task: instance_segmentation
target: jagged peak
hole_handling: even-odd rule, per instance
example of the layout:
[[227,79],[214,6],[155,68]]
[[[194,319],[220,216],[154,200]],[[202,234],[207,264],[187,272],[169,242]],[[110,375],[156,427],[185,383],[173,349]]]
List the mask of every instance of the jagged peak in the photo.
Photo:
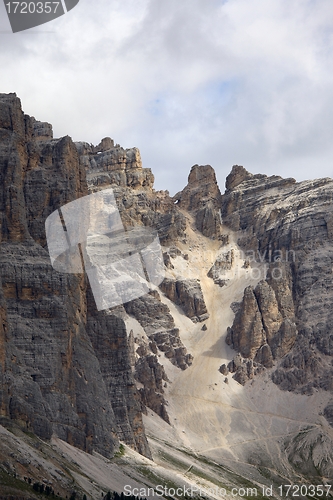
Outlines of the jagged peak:
[[221,195],[217,182],[214,169],[209,165],[196,165],[192,166],[192,167],[188,177],[188,184],[182,191],[176,194],[173,198],[174,202],[179,202],[180,207],[187,210],[195,210],[199,208],[210,200],[218,201]]
[[269,176],[265,174],[253,174],[249,172],[242,166],[238,165],[234,165],[229,175],[227,176],[225,184],[226,189],[225,194],[229,193],[237,188],[242,189],[241,184],[246,183],[245,187],[253,189],[267,189],[271,187],[284,187],[292,185],[296,183],[296,180],[293,178],[284,178],[280,176],[275,175]]
[[252,178],[255,177],[242,166],[238,165],[234,165],[229,175],[227,176],[225,184],[226,190],[227,192],[232,190],[244,181]]
[[197,164],[193,166],[192,167],[188,177],[188,185],[192,185],[196,183],[200,182],[204,180],[205,182],[210,181],[216,183],[216,179],[215,170],[209,165],[199,165]]

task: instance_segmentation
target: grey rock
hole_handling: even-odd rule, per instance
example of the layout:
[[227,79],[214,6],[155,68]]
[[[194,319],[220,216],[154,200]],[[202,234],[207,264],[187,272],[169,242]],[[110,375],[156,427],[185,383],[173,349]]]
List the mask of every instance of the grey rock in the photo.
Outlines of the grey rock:
[[333,426],[333,400],[325,407],[324,412],[323,412],[326,419],[332,428]]
[[[84,275],[70,275],[58,273],[52,269],[46,246],[44,223],[48,215],[59,207],[88,193],[85,167],[80,161],[78,150],[70,138],[52,139],[52,127],[23,114],[20,102],[15,94],[0,94],[0,252],[0,347],[1,379],[0,400],[1,414],[19,422],[21,426],[48,440],[53,433],[88,452],[96,451],[110,458],[118,448],[118,436],[145,455],[151,456],[142,424],[140,396],[136,389],[130,366],[130,355],[125,331],[120,320],[107,318],[93,310],[91,293]],[[106,363],[100,348],[107,339],[109,357]],[[122,360],[118,359],[117,351],[122,344]]]
[[162,365],[159,364],[157,356],[153,355],[146,355],[148,356],[141,357],[136,364],[135,369],[135,376],[138,381],[142,383],[144,387],[140,391],[143,404],[151,409],[167,422],[170,424],[170,422],[166,407],[167,403],[164,397],[164,383],[169,381]]
[[223,374],[221,375],[226,375],[224,376],[228,375],[229,371],[227,366],[225,365],[227,364],[222,364],[219,369],[219,371]]
[[224,286],[228,281],[224,279],[225,275],[225,271],[231,270],[233,265],[234,259],[234,250],[232,249],[224,253],[219,254],[213,265],[208,272],[207,276],[213,279],[214,283],[220,286]]
[[219,239],[222,235],[222,227],[220,211],[221,194],[218,186],[213,168],[209,165],[202,166],[194,165],[191,169],[188,179],[188,183],[182,192],[176,194],[173,198],[179,208],[192,212],[195,217],[196,227],[204,235],[213,239]]
[[177,280],[167,278],[160,284],[160,288],[167,297],[176,304],[181,307],[185,314],[194,322],[203,321],[209,317],[206,305],[204,299],[199,280],[189,279],[179,279]]
[[[260,256],[267,269],[267,282],[274,291],[276,300],[267,298],[268,303],[273,304],[276,312],[276,302],[283,321],[274,337],[268,339],[278,371],[271,377],[282,389],[308,393],[314,385],[323,388],[331,386],[330,380],[333,339],[331,332],[333,324],[332,313],[330,305],[333,297],[332,262],[333,257],[332,242],[332,225],[333,215],[332,200],[333,180],[328,178],[297,183],[294,179],[283,179],[277,176],[253,175],[241,167],[235,167],[227,180],[226,191],[222,198],[222,220],[232,229],[239,232],[238,242],[245,253],[250,252]],[[275,331],[281,319],[276,315],[270,319]]]

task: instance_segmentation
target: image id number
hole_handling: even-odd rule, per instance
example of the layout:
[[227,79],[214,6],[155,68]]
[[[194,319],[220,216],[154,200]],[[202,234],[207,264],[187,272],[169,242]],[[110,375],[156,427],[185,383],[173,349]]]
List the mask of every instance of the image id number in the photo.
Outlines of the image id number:
[[40,14],[44,13],[48,14],[52,13],[55,14],[61,2],[44,2],[46,3],[40,2],[7,2],[6,6],[8,14],[32,14],[36,13]]
[[280,497],[306,497],[304,496],[313,497],[328,497],[331,489],[331,485],[325,484],[327,485],[287,485],[282,485],[278,487]]

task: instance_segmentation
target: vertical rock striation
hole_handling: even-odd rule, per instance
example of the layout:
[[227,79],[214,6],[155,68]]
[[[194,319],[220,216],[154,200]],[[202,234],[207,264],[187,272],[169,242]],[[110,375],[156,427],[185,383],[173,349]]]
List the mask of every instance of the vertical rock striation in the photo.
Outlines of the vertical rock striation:
[[220,209],[221,195],[216,179],[214,169],[209,165],[202,166],[194,165],[191,169],[188,179],[188,184],[183,190],[175,195],[173,199],[178,205],[180,209],[186,210],[194,215],[196,227],[203,235],[214,239],[222,237],[222,229]]
[[[330,306],[333,296],[332,264],[333,258],[331,221],[333,217],[333,181],[329,178],[298,183],[293,179],[283,179],[277,176],[253,175],[240,166],[234,166],[226,181],[226,191],[222,198],[222,221],[238,233],[238,242],[245,253],[259,256],[266,266],[267,274],[266,280],[258,285],[254,291],[246,289],[241,307],[228,336],[228,342],[245,357],[249,357],[267,366],[271,365],[270,350],[275,363],[271,379],[283,389],[311,393],[315,387],[331,390],[333,343],[332,330],[333,318]],[[265,349],[265,357],[256,350],[261,342],[260,350]],[[251,322],[250,317],[257,319]]]
[[[126,333],[120,322],[96,312],[90,318],[91,308],[87,309],[87,282],[84,275],[61,274],[53,270],[47,251],[44,226],[46,218],[56,209],[69,202],[88,194],[85,166],[80,160],[77,148],[70,138],[53,139],[51,126],[23,114],[20,101],[15,94],[0,94],[0,275],[2,284],[0,294],[0,354],[1,376],[0,407],[1,415],[14,419],[27,429],[48,440],[53,433],[68,442],[89,452],[95,450],[107,456],[112,456],[120,438],[144,454],[150,456],[141,418],[139,399],[127,357]],[[108,343],[109,363],[102,362],[101,348]]]

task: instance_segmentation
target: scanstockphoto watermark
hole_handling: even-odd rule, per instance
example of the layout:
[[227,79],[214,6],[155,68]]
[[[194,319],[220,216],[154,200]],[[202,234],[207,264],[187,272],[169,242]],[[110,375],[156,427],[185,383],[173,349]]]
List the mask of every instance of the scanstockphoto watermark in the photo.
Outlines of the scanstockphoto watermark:
[[296,254],[295,250],[273,249],[270,247],[262,251],[258,250],[252,250],[252,249],[244,251],[240,249],[240,258],[250,263],[253,262],[263,263],[292,262],[296,262]]
[[164,280],[164,264],[162,250],[156,229],[143,226],[124,227],[113,191],[109,188],[75,200],[63,206],[49,215],[45,223],[45,228],[49,255],[53,268],[60,273],[73,274],[86,273],[88,278],[95,301],[97,310],[105,310],[128,302],[148,293],[150,289],[158,286]]
[[79,2],[79,0],[69,0],[47,1],[43,0],[23,1],[12,1],[4,0],[7,13],[13,33],[19,32],[50,22],[67,13],[75,7]]
[[[291,264],[296,262],[296,252],[293,250],[275,249],[275,250],[270,247],[262,251],[258,250],[245,250],[247,251],[240,250],[240,258],[244,263],[242,270],[245,270],[247,280],[248,279],[259,280],[266,279],[268,275],[274,280],[280,280],[284,278],[286,274],[286,268]],[[238,267],[235,272],[240,276],[241,275],[241,271]]]
[[259,497],[274,498],[307,498],[327,498],[331,496],[332,485],[327,483],[322,485],[304,484],[284,484],[277,487],[272,485],[256,487],[234,487],[229,489],[217,487],[204,489],[193,485],[188,487],[186,486],[170,488],[170,487],[159,485],[154,488],[142,487],[138,488],[125,485],[124,490],[124,497],[131,496],[146,498],[152,498],[156,497],[171,498],[182,498],[186,499],[191,498],[197,499],[198,498],[211,499],[212,497],[217,498],[255,498]]
[[217,487],[211,488],[202,488],[194,486],[188,486],[170,487],[162,485],[158,485],[154,488],[144,487],[133,487],[130,485],[125,485],[124,490],[124,496],[127,497],[131,496],[143,498],[155,498],[153,497],[162,498],[182,498],[187,499],[191,498],[196,499],[196,498],[211,499],[212,497],[217,498],[233,497],[236,498],[244,498],[257,497],[259,493],[258,489],[254,487],[252,488],[235,487],[228,491],[224,488]]

